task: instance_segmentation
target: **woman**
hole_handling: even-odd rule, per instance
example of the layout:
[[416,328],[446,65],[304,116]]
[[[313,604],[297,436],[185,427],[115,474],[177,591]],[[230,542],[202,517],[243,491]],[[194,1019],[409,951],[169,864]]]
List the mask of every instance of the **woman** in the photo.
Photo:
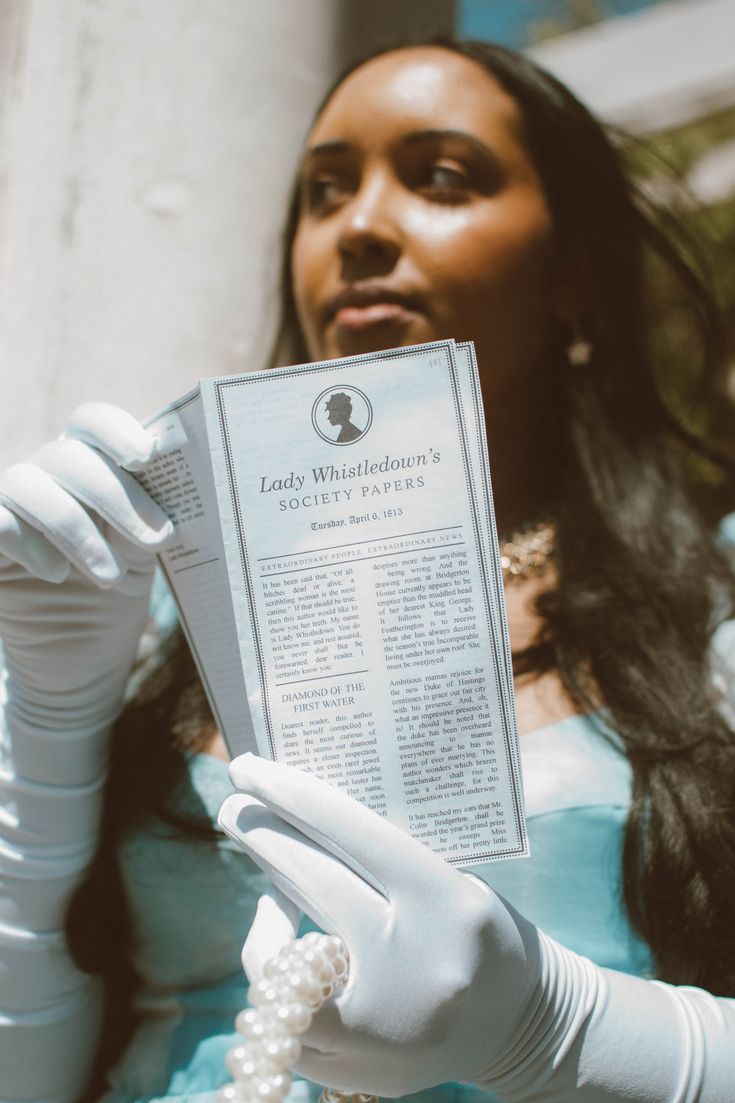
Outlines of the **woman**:
[[[641,249],[650,244],[683,281],[700,322],[712,322],[709,301],[696,277],[633,202],[610,144],[567,91],[514,53],[481,45],[443,44],[389,51],[356,68],[329,96],[311,132],[289,225],[283,356],[294,362],[448,337],[475,340],[482,375],[499,526],[508,536],[545,518],[555,524],[555,554],[542,573],[506,590],[511,637],[517,660],[517,709],[526,767],[534,858],[482,871],[527,917],[522,918],[495,896],[337,795],[284,768],[239,761],[232,777],[247,791],[223,809],[224,826],[317,921],[344,931],[352,957],[354,983],[306,1034],[302,1071],[360,1088],[399,1093],[454,1078],[477,1081],[512,1098],[673,1099],[683,1076],[709,1103],[727,1098],[719,1085],[733,1009],[725,998],[661,1003],[659,986],[624,975],[636,972],[726,996],[735,993],[733,745],[708,655],[712,640],[722,648],[734,599],[732,574],[685,495],[676,450],[707,451],[665,410],[647,346]],[[222,1060],[244,992],[236,970],[236,952],[266,881],[232,848],[206,840],[216,806],[228,791],[220,742],[177,641],[117,724],[98,855],[70,910],[67,933],[78,963],[107,980],[107,1014],[90,1099],[110,1085],[109,1101],[205,1096],[227,1078]],[[77,806],[97,789],[105,743],[145,616],[153,555],[171,533],[166,520],[128,474],[152,456],[151,437],[118,410],[83,407],[60,442],[3,476],[5,573],[0,612],[9,673],[7,723],[16,757],[16,791],[49,808],[44,782],[78,786],[61,865],[69,883],[89,858]],[[57,998],[58,1063],[51,1081],[22,1053],[15,1030],[12,1097],[69,1099],[92,1063],[100,991],[74,974],[49,983],[47,968],[38,968],[39,1004],[16,992],[8,1021]],[[19,817],[13,853],[38,883],[49,865],[49,816],[39,812],[30,829]],[[293,910],[277,895],[266,899],[248,945],[249,967],[256,972]],[[58,918],[58,894],[44,894],[39,919],[18,889],[15,926],[45,931]],[[676,1065],[677,1015],[695,1023],[704,1065]],[[611,860],[621,850],[625,913],[620,912]],[[83,1025],[89,1049],[63,1041],[68,1023]],[[442,1100],[480,1089],[448,1086],[421,1095]],[[365,883],[383,886],[391,920],[376,905]],[[637,1007],[654,1033],[625,1031]],[[137,1021],[132,1035],[125,996],[133,992]],[[604,974],[572,950],[615,968]],[[663,1059],[655,1067],[647,1059],[660,1042]]]

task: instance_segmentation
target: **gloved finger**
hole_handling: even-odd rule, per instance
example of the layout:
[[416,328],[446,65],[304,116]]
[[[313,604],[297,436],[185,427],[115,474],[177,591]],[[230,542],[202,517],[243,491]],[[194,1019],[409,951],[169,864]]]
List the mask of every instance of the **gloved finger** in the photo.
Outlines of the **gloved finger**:
[[219,822],[224,831],[233,838],[268,876],[279,890],[327,932],[342,935],[352,953],[352,937],[356,918],[361,926],[385,923],[387,915],[386,901],[371,886],[339,860],[249,795],[238,793],[225,799],[219,813]]
[[77,440],[61,440],[44,445],[31,455],[31,462],[42,468],[68,492],[103,518],[124,537],[143,550],[154,552],[162,548],[174,532],[173,523],[136,480],[101,453]]
[[[246,939],[242,953],[243,964],[251,985],[262,979],[265,962],[277,953],[285,943],[291,940],[298,929],[303,904],[298,907],[290,897],[295,893],[283,891],[278,886],[280,875],[271,862],[267,862],[246,846],[238,836],[233,836],[275,882],[271,889],[260,898],[255,918]],[[308,1029],[300,1038],[303,1045],[311,1047],[313,1053],[331,1052],[335,1039],[341,1036],[343,1031],[340,1010],[335,1001],[331,1000],[319,1010]],[[271,818],[271,814],[249,798],[237,794],[224,802],[220,815],[220,823],[228,830],[222,821],[230,816],[232,808],[246,802],[248,807],[259,807],[266,817]],[[307,913],[327,930],[338,933],[337,920],[331,925],[327,914],[317,917],[318,908],[311,907]],[[351,954],[350,963],[350,981],[357,972],[357,958]],[[337,894],[341,891],[339,882],[335,879],[332,890]],[[341,931],[347,941],[349,936]],[[358,908],[364,904],[357,902]],[[224,808],[231,802],[230,808]]]
[[266,962],[277,954],[283,946],[295,937],[301,917],[301,912],[288,897],[274,887],[260,897],[254,919],[245,941],[242,952],[242,963],[251,986],[264,977],[263,969]]
[[17,564],[36,577],[47,582],[60,583],[66,580],[71,568],[69,560],[39,532],[5,507],[0,504],[0,555]]
[[140,550],[114,530],[110,525],[101,520],[100,527],[103,536],[116,556],[127,565],[127,572],[119,582],[115,584],[114,589],[124,595],[134,597],[141,596],[150,590],[152,573],[155,565],[150,552]]
[[[395,1090],[381,1079],[379,1065],[374,1056],[365,1066],[365,1059],[354,1054],[349,1043],[349,1037],[338,1032],[331,1044],[325,1043],[324,1047],[306,1044],[304,1040],[309,1037],[312,1028],[299,1039],[302,1043],[302,1052],[293,1069],[305,1079],[317,1084],[338,1089],[348,1095],[363,1093],[387,1098],[408,1093]],[[336,1046],[334,1052],[330,1045]]]
[[109,546],[83,506],[54,481],[49,475],[34,464],[22,463],[9,467],[0,478],[0,502],[43,536],[75,566],[86,577],[102,588],[107,588],[120,581],[127,569],[126,564]]
[[341,861],[386,896],[399,889],[405,890],[414,885],[424,886],[428,876],[438,885],[453,872],[440,858],[406,833],[349,796],[313,775],[283,764],[247,754],[233,760],[230,765],[230,776],[235,786],[249,793]]
[[126,411],[112,404],[100,402],[89,402],[81,405],[73,411],[63,431],[62,438],[79,440],[102,452],[117,465],[132,471],[141,470],[157,453],[157,440],[154,434],[143,426]]

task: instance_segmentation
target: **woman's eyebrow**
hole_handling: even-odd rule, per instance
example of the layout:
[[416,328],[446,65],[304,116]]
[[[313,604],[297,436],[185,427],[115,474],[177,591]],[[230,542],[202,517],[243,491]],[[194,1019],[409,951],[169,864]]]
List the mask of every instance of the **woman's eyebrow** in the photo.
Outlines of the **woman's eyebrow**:
[[304,163],[315,157],[332,154],[348,152],[352,148],[349,142],[342,140],[333,140],[317,144],[305,150],[303,158]]
[[[410,132],[401,137],[400,143],[411,145],[426,144],[443,140],[460,141],[473,147],[485,158],[494,163],[498,163],[498,158],[494,151],[482,140],[471,133],[461,130],[449,128],[433,128]],[[345,140],[336,139],[319,143],[305,150],[302,161],[302,169],[312,160],[324,156],[349,153],[354,150],[354,144]]]
[[403,136],[402,142],[409,144],[427,143],[444,140],[458,140],[471,145],[487,158],[493,161],[497,161],[497,155],[485,142],[474,135],[462,130],[447,128],[439,129],[435,128],[411,132]]

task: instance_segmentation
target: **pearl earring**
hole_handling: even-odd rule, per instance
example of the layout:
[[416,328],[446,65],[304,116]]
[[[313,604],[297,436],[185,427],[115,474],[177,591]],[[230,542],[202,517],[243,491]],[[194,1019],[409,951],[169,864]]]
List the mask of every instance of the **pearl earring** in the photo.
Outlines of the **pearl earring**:
[[566,349],[567,359],[571,366],[585,366],[589,364],[591,360],[593,349],[592,343],[585,337],[580,329],[577,329],[574,337]]

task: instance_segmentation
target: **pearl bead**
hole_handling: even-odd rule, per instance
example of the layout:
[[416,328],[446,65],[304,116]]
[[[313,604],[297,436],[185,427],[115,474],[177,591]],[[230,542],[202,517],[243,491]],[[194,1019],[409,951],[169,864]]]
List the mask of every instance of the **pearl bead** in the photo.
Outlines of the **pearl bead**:
[[306,948],[303,954],[303,962],[310,970],[314,971],[319,968],[329,964],[329,959],[321,951],[317,946]]
[[323,999],[321,986],[318,980],[308,973],[291,973],[288,978],[291,997],[297,1001],[315,1009],[320,1005]]
[[290,1030],[287,1024],[283,1019],[280,1013],[285,1005],[281,1005],[275,1009],[273,1018],[269,1024],[267,1040],[265,1041],[278,1040],[288,1035]]
[[243,1038],[243,1042],[238,1046],[232,1047],[244,1050],[243,1059],[251,1058],[254,1060],[259,1060],[263,1059],[267,1042],[267,1038],[257,1039]]
[[300,940],[303,946],[308,947],[312,947],[320,943],[323,937],[318,931],[311,931],[304,935],[302,939]]
[[215,1103],[240,1103],[243,1099],[239,1085],[233,1084],[228,1084],[219,1089],[215,1096]]
[[246,1044],[240,1044],[229,1050],[225,1057],[225,1063],[227,1067],[234,1079],[239,1080],[243,1079],[250,1073],[242,1073],[243,1067],[251,1065],[255,1068],[258,1064],[258,1053]]
[[235,1084],[225,1084],[223,1088],[216,1092],[214,1096],[214,1103],[237,1103],[240,1096]]
[[249,989],[249,1000],[253,1006],[260,1008],[277,1001],[279,995],[278,988],[269,980],[261,980]]
[[254,1076],[261,1075],[268,1070],[261,1068],[260,1062],[254,1060],[250,1058],[239,1061],[235,1059],[232,1052],[228,1052],[225,1057],[225,1063],[228,1071],[235,1081],[250,1081]]
[[336,974],[331,961],[326,955],[315,949],[308,949],[304,955],[304,964],[317,979],[325,984],[333,982]]
[[253,1090],[254,1081],[242,1081],[236,1083],[236,1086],[239,1090],[240,1094],[238,1098],[238,1103],[255,1103],[256,1097]]
[[279,1101],[283,1099],[287,1093],[290,1087],[291,1080],[288,1074],[281,1073],[271,1077],[266,1077],[261,1079],[256,1083],[254,1094],[255,1099],[261,1100],[265,1103],[270,1103],[270,1101]]
[[341,954],[335,956],[330,960],[335,971],[337,978],[341,978],[346,976],[348,969],[348,963],[346,958]]
[[301,1003],[294,1002],[278,1008],[277,1019],[288,1033],[299,1034],[307,1030],[311,1024],[312,1018],[312,1014],[310,1009]]
[[302,1046],[296,1037],[288,1036],[278,1041],[279,1048],[282,1058],[286,1063],[286,1067],[291,1067],[297,1063],[302,1053]]
[[235,1021],[236,1029],[247,1038],[255,1040],[263,1038],[266,1032],[266,1028],[267,1020],[260,1010],[249,1008],[240,1012]]
[[321,938],[319,948],[328,958],[333,959],[338,955],[344,955],[345,951],[344,942],[337,936],[325,936]]
[[259,1021],[261,1017],[259,1012],[253,1008],[249,1007],[239,1012],[235,1020],[236,1028],[240,1033],[244,1033],[246,1027],[250,1025],[254,1021]]
[[285,1036],[280,1038],[271,1038],[265,1047],[264,1053],[267,1060],[272,1067],[273,1072],[285,1070],[294,1064],[298,1059],[301,1053],[301,1046],[295,1037]]

